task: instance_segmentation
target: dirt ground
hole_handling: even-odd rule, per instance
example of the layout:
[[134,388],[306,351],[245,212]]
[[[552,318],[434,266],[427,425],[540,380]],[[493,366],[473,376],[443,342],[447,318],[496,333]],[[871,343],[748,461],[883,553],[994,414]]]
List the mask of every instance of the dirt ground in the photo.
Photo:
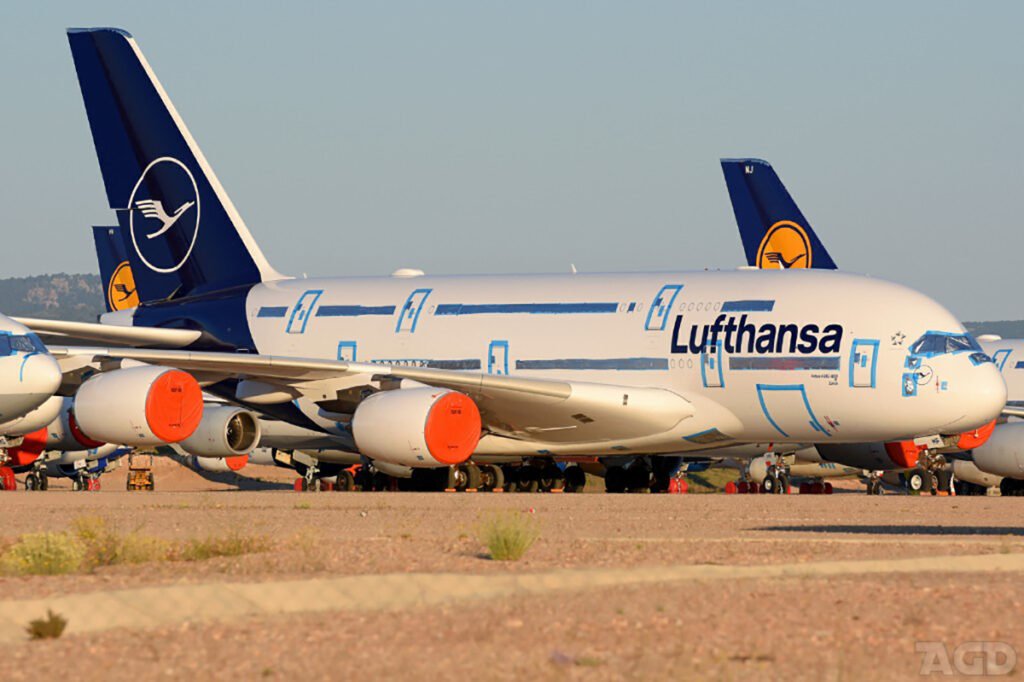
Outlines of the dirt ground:
[[[267,539],[266,550],[242,556],[107,567],[83,574],[0,578],[0,609],[28,621],[51,602],[59,610],[129,594],[131,603],[116,613],[97,608],[89,623],[72,623],[58,641],[7,640],[7,679],[55,679],[73,672],[78,679],[523,679],[896,679],[919,675],[923,655],[914,648],[931,641],[951,651],[964,642],[1005,642],[1019,651],[1024,645],[1021,580],[1024,576],[1024,500],[1017,498],[949,498],[853,495],[814,496],[294,493],[277,480],[277,490],[128,493],[107,488],[97,493],[11,493],[0,495],[5,543],[24,533],[63,530],[78,517],[103,517],[113,527],[177,541],[232,532]],[[541,538],[519,562],[491,561],[477,536],[481,520],[503,510],[520,511],[536,522]],[[251,597],[219,605],[216,594],[233,590]],[[310,607],[308,588],[322,588],[324,598]],[[205,594],[193,613],[183,600]]]

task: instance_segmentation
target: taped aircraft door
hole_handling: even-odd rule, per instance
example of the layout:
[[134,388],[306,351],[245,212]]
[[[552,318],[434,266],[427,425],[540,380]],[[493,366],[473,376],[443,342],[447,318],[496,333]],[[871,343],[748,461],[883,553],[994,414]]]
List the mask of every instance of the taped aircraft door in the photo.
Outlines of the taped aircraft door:
[[704,387],[724,387],[724,369],[723,364],[725,360],[722,340],[718,341],[714,346],[708,344],[705,349],[701,354],[701,373]]
[[874,388],[876,384],[877,365],[879,346],[879,341],[870,339],[856,339],[853,343],[851,355],[850,382],[851,387],[861,387]]
[[675,284],[663,286],[652,301],[647,314],[644,328],[648,331],[660,331],[664,330],[674,303],[683,285]]
[[487,368],[488,374],[503,375],[508,375],[508,366],[509,362],[508,355],[509,348],[508,341],[502,341],[496,340],[489,343]]
[[323,292],[322,290],[308,290],[302,294],[292,311],[285,331],[290,334],[300,334],[304,333],[313,309]]
[[425,300],[432,291],[429,289],[417,289],[411,293],[400,312],[398,323],[396,327],[396,333],[405,332],[411,333],[415,332]]

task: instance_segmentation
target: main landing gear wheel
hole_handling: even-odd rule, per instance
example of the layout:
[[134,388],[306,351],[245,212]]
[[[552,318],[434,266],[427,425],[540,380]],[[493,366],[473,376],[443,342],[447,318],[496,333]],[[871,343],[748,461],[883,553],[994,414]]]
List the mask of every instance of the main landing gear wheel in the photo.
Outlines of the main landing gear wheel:
[[1013,497],[1024,496],[1024,481],[1010,478],[1004,478],[1000,483],[1000,492],[1003,497]]
[[906,485],[911,494],[919,494],[933,491],[934,485],[934,478],[930,472],[924,469],[914,469],[909,472],[906,477]]
[[516,492],[531,493],[539,492],[539,473],[535,467],[526,465],[518,467],[516,474],[515,487]]
[[481,478],[480,490],[490,491],[503,489],[505,483],[503,469],[497,465],[481,465],[479,467]]
[[31,472],[26,475],[24,486],[26,491],[33,491],[42,490],[42,484],[38,475],[34,472]]
[[564,475],[561,469],[555,463],[551,463],[544,466],[540,473],[539,488],[544,492],[548,492],[554,489],[564,488]]
[[869,479],[866,484],[866,490],[868,495],[882,495],[882,485],[880,480],[876,479]]
[[477,465],[470,463],[459,465],[459,468],[463,482],[462,487],[456,485],[457,489],[468,490],[479,490],[482,484],[482,474],[480,469]]
[[355,491],[355,478],[352,472],[348,470],[341,470],[337,476],[337,481],[335,489],[337,491]]
[[652,481],[651,470],[645,465],[635,463],[626,470],[627,484],[628,492],[641,492],[646,493],[650,492]]
[[627,485],[627,472],[621,466],[612,466],[607,468],[605,478],[606,493],[625,493]]
[[566,468],[564,472],[565,480],[565,492],[570,493],[575,493],[582,492],[586,485],[586,474],[579,465],[573,465]]

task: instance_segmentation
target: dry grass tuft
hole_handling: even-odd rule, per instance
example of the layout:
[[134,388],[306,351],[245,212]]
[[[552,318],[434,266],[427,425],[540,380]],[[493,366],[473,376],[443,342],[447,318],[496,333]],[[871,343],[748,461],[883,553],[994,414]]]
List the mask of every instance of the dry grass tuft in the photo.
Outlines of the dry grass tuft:
[[479,524],[478,538],[487,549],[491,559],[499,561],[517,561],[525,554],[539,537],[540,533],[535,519],[521,512],[500,512],[482,518]]
[[31,639],[35,640],[48,639],[57,639],[62,635],[68,623],[67,619],[60,615],[48,609],[46,617],[30,621],[26,629]]
[[60,575],[79,571],[84,563],[84,548],[77,538],[66,533],[44,532],[23,535],[0,556],[0,574],[9,575]]

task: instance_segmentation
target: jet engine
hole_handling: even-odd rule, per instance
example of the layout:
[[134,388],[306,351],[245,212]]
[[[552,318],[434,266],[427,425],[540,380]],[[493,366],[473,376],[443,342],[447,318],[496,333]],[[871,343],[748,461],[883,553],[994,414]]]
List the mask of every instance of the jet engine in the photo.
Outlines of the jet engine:
[[47,438],[46,449],[51,450],[56,450],[64,452],[73,452],[93,449],[103,446],[104,443],[90,439],[79,428],[73,413],[74,400],[70,398],[61,398],[62,402],[60,411],[56,418],[47,425]]
[[815,446],[819,454],[824,460],[862,469],[873,470],[886,470],[912,468],[916,466],[921,449],[913,440],[884,443],[822,444]]
[[259,419],[251,412],[242,408],[225,405],[207,404],[204,409],[202,419],[193,433],[180,442],[180,446],[191,455],[207,458],[222,458],[246,455],[258,445],[261,433]]
[[81,385],[74,400],[73,415],[78,426],[89,439],[133,446],[151,446],[182,441],[192,435],[201,422],[203,414],[203,396],[197,381],[189,374],[180,370],[149,366],[140,366],[115,370],[90,377]]
[[473,400],[464,394],[448,390],[427,387],[382,391],[366,398],[357,407],[351,422],[352,431],[357,447],[362,455],[388,463],[417,468],[437,467],[459,464],[465,461],[473,454],[481,434],[481,419],[479,411]]
[[228,472],[235,472],[245,467],[248,462],[249,457],[245,454],[241,455],[222,457],[216,457],[192,456],[189,461],[192,468],[196,470],[202,471],[223,473]]
[[973,461],[982,472],[1018,479],[1024,479],[1024,422],[1012,422],[998,425],[986,443],[975,448],[971,452]]

